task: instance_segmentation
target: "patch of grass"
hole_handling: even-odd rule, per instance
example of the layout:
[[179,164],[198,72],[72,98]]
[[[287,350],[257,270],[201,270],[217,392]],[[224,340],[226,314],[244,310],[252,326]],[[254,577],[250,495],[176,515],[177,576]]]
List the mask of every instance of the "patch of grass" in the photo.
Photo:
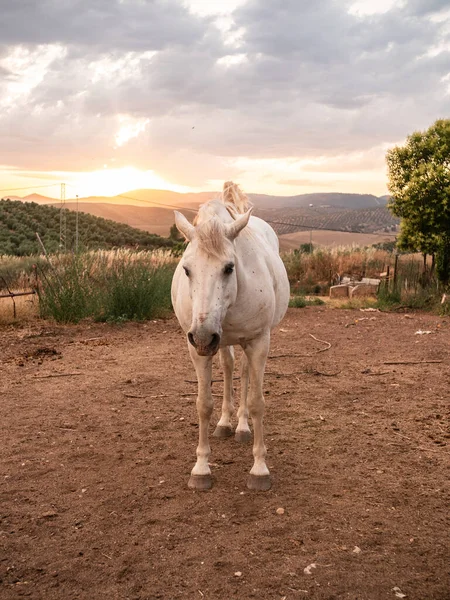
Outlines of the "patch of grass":
[[396,308],[402,304],[401,297],[401,293],[399,288],[392,290],[387,289],[385,286],[380,286],[377,297],[376,303],[376,307],[382,310],[388,310]]
[[377,308],[377,300],[374,298],[357,298],[351,299],[346,299],[333,301],[332,305],[336,308],[342,309],[357,310],[365,308]]
[[307,305],[305,296],[295,296],[289,299],[289,307],[292,308],[303,308]]
[[100,321],[146,320],[163,316],[171,310],[170,290],[174,266],[174,261],[158,261],[152,253],[135,253],[119,251],[107,253],[100,252],[61,256],[46,273],[42,272],[41,284],[39,290],[41,316],[53,318],[58,322],[67,323],[75,323],[87,317]]
[[0,290],[6,290],[7,288],[18,291],[21,290],[28,290],[35,287],[36,279],[36,268],[46,271],[48,264],[44,258],[40,256],[26,257],[20,257],[5,255],[0,256]]
[[93,266],[93,260],[92,256],[84,254],[70,256],[63,262],[45,272],[41,271],[42,278],[39,290],[40,308],[41,316],[45,318],[50,317],[61,323],[75,323],[86,317],[95,315],[98,309],[99,291],[95,288],[91,274]]
[[292,308],[303,308],[307,306],[316,306],[326,304],[323,300],[319,298],[307,298],[301,295],[297,295],[290,298],[289,307]]
[[[36,295],[31,295],[29,296],[20,296],[15,298],[16,316],[14,316],[14,305],[11,299],[5,298],[0,299],[0,325],[9,325],[22,324],[26,322],[31,321],[39,315],[39,302]],[[18,291],[29,291],[27,290],[15,290]]]
[[401,277],[394,288],[387,289],[385,286],[381,286],[377,298],[377,307],[386,311],[402,308],[427,310],[438,313],[440,296],[436,283],[430,280],[426,283],[420,284],[416,281],[414,286],[410,285],[406,278]]
[[171,285],[173,273],[173,268],[169,265],[156,266],[150,267],[142,263],[135,262],[133,265],[119,264],[108,279],[103,304],[102,312],[97,319],[110,321],[139,320],[153,319],[167,315],[171,309]]

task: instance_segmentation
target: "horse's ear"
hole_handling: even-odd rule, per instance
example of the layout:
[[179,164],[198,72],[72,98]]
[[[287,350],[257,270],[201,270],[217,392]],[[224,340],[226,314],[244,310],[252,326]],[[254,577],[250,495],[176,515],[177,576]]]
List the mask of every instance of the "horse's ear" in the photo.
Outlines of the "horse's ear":
[[247,225],[253,209],[253,206],[245,213],[240,216],[231,224],[226,226],[226,235],[230,240],[234,240],[243,228]]
[[183,214],[177,211],[174,211],[175,217],[175,222],[176,226],[180,233],[182,233],[188,241],[191,241],[195,230],[194,226],[189,222]]

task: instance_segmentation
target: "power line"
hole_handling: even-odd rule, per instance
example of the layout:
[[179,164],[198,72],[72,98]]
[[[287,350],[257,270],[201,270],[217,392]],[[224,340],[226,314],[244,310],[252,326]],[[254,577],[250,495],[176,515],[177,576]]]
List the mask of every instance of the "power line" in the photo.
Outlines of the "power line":
[[[350,231],[346,229],[340,229],[328,227],[323,227],[312,224],[304,223],[300,224],[296,223],[291,223],[280,221],[276,221],[263,218],[263,220],[272,225],[283,225],[308,230],[318,230],[339,232],[348,233],[366,233],[359,231]],[[127,198],[134,201],[157,205],[166,208],[171,208],[179,210],[185,210],[197,213],[199,209],[196,209],[161,203],[151,200],[143,200],[120,194],[115,197]],[[394,236],[397,234],[391,233],[370,233],[370,235],[387,236]]]
[[39,186],[32,186],[28,187],[16,188],[4,189],[0,190],[0,193],[14,191],[33,190],[37,189],[41,189],[51,187],[58,186],[61,184],[57,183],[53,183],[55,184],[51,184]]
[[359,231],[350,231],[347,229],[340,229],[328,227],[321,227],[314,224],[301,224],[291,223],[279,221],[275,221],[264,219],[268,224],[282,225],[299,228],[307,230],[319,230],[339,232],[348,233],[360,233],[370,235],[389,236],[387,235],[395,236],[395,233],[370,233]]
[[154,205],[161,206],[165,208],[171,208],[179,210],[185,210],[190,211],[195,213],[198,212],[198,209],[194,209],[192,208],[179,206],[175,205],[167,204],[162,203],[151,200],[144,200],[130,197],[122,194],[118,194],[118,195],[114,197],[119,197],[132,200],[134,201],[141,202]]
[[[341,229],[329,227],[324,227],[309,223],[296,223],[281,221],[277,221],[264,218],[263,220],[272,225],[282,225],[290,227],[294,227],[301,230],[318,230],[339,232],[346,233],[366,233],[368,232],[354,231],[350,231],[347,229]],[[170,208],[182,211],[189,211],[194,213],[198,213],[198,209],[182,206],[162,203],[152,200],[139,199],[123,194],[119,194],[114,197],[118,197],[138,202],[155,206],[160,206],[164,208]],[[27,188],[16,188],[16,190],[0,190],[0,192],[9,191],[14,191],[28,189],[37,189],[59,185],[62,184],[50,184],[46,186],[35,186]],[[382,236],[383,237],[390,236],[395,237],[396,233],[379,233],[371,232],[370,235]],[[71,188],[75,186],[69,184]]]

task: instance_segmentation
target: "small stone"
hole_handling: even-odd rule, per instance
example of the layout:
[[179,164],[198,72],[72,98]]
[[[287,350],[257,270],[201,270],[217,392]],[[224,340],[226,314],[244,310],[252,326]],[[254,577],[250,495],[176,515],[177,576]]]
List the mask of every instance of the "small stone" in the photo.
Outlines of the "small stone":
[[355,546],[352,552],[356,554],[357,554],[361,553],[361,549],[357,546]]
[[236,571],[234,574],[234,576],[239,577],[241,577],[242,576],[242,572],[240,571]]
[[280,507],[276,509],[276,513],[279,515],[283,515],[285,513],[285,509],[281,507]]

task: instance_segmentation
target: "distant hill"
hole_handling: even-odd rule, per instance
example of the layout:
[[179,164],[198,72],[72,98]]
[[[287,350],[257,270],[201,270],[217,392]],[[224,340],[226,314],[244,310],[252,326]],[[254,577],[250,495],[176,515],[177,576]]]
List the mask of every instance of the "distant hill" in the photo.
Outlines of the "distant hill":
[[[39,234],[48,252],[55,252],[59,250],[60,220],[60,210],[52,206],[40,205],[36,203],[10,200],[0,200],[0,254],[21,255],[28,255],[42,253],[36,237],[36,232]],[[136,247],[147,249],[173,246],[172,241],[150,233],[120,223],[80,212],[79,217],[79,247],[89,248]],[[66,248],[70,250],[74,248],[75,240],[75,225],[76,213],[67,209],[65,213],[66,219]]]
[[385,206],[387,201],[385,197],[379,197],[369,194],[331,193],[313,193],[291,196],[275,196],[256,194],[250,194],[251,199],[255,206],[260,209],[285,208],[328,207],[358,209]]
[[281,235],[298,231],[315,229],[322,230],[359,233],[370,233],[381,232],[395,234],[398,230],[400,220],[392,216],[386,206],[356,209],[342,209],[330,206],[328,207],[288,208],[257,210],[256,214],[267,221],[271,223],[276,232]]
[[[174,223],[174,210],[169,208],[146,206],[137,206],[133,205],[79,202],[79,210],[89,214],[122,223],[145,231],[163,236],[168,236],[170,228]],[[181,211],[188,219],[192,221],[197,209],[186,209],[181,209]],[[70,210],[76,210],[76,203],[71,201],[64,205]],[[59,204],[53,205],[59,209]]]
[[[330,207],[356,209],[385,206],[389,196],[377,197],[369,194],[333,193],[321,193],[303,194],[291,196],[283,196],[248,193],[250,198],[256,208],[264,209],[279,208],[304,208],[309,206],[318,207]],[[94,204],[148,206],[161,206],[170,208],[185,207],[197,208],[201,204],[221,194],[215,191],[194,193],[181,193],[165,190],[141,189],[134,190],[110,197],[99,196],[78,198],[80,203]],[[26,201],[33,201],[39,204],[59,204],[58,200],[37,194],[32,194],[23,198],[14,197],[13,199],[20,199]],[[76,198],[69,198],[67,202],[75,202]]]
[[325,247],[350,246],[369,246],[374,244],[392,241],[395,239],[391,234],[380,234],[360,233],[344,232],[329,230],[305,230],[292,233],[281,234],[279,237],[280,249],[283,252],[297,249],[303,244],[309,244],[311,241],[314,247],[325,246]]
[[[326,229],[360,233],[395,232],[400,221],[393,217],[386,207],[389,196],[378,197],[369,194],[324,193],[316,193],[291,196],[278,196],[258,194],[248,194],[255,207],[255,214],[271,222],[279,235],[310,229]],[[207,192],[183,194],[165,190],[131,190],[115,197],[96,197],[80,198],[78,202],[79,210],[96,216],[105,218],[163,236],[167,236],[174,221],[173,209],[178,208],[191,220],[199,206],[210,199],[219,196],[219,192]],[[57,200],[34,194],[26,198],[33,198],[40,204],[53,204],[57,209],[61,205]],[[71,199],[66,202],[67,209],[75,210],[77,201]]]

